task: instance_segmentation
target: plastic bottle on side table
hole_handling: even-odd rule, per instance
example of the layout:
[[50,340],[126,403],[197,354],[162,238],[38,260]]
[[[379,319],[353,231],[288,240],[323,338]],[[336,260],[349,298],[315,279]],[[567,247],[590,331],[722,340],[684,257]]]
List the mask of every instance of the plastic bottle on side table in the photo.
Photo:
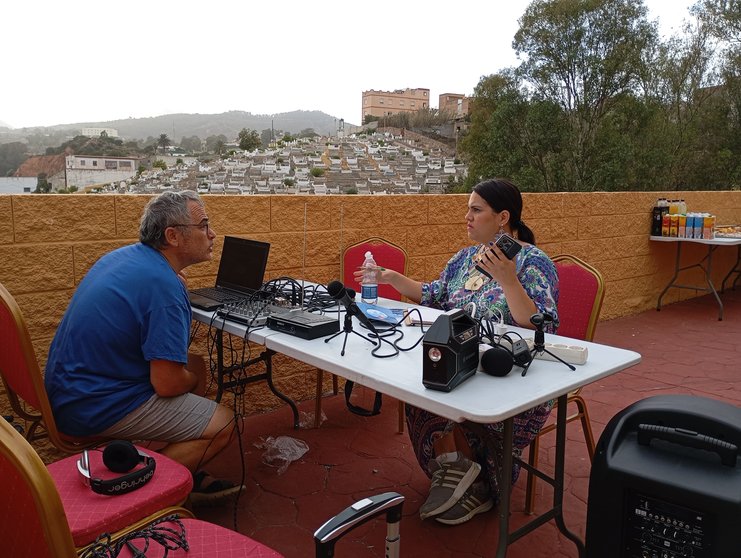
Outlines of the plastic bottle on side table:
[[364,271],[361,286],[361,299],[364,303],[373,304],[377,304],[378,294],[378,288],[376,263],[370,251],[365,252],[365,260],[362,267]]
[[659,198],[656,203],[652,211],[652,217],[651,236],[662,236],[662,228],[663,216],[668,213],[669,207],[666,198]]

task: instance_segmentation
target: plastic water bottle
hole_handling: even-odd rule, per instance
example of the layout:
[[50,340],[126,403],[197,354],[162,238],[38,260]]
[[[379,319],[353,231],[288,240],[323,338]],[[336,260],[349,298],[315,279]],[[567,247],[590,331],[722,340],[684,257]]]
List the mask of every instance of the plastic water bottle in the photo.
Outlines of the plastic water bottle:
[[364,271],[361,286],[361,299],[364,303],[373,304],[377,304],[378,295],[378,291],[376,263],[370,251],[365,252],[365,260],[362,267]]

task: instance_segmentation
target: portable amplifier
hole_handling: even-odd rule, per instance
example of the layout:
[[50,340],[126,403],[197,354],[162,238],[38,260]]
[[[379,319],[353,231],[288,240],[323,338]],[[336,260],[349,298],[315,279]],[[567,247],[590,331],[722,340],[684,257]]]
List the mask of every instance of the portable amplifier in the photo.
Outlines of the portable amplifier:
[[741,409],[729,404],[705,398],[683,395],[665,395],[644,399],[623,410],[609,422],[598,443],[590,475],[586,535],[586,558],[738,558],[741,547],[741,467],[738,462],[738,449],[741,444]]

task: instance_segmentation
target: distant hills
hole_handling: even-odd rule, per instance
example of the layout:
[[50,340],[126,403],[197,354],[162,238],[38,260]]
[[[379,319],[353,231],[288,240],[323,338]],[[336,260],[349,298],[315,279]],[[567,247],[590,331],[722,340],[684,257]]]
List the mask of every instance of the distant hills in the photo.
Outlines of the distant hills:
[[[242,111],[231,111],[218,114],[172,114],[146,118],[133,118],[101,122],[88,122],[9,130],[11,135],[56,132],[70,130],[70,135],[78,135],[83,127],[106,127],[118,130],[119,136],[126,140],[143,139],[150,137],[158,137],[162,134],[167,134],[176,144],[183,137],[197,136],[203,140],[210,136],[223,134],[229,139],[236,139],[238,132],[244,128],[255,130],[259,133],[263,130],[273,128],[277,131],[295,134],[309,128],[322,135],[329,135],[336,132],[339,119],[320,111],[296,111],[271,115],[256,115]],[[0,127],[8,127],[1,122]]]

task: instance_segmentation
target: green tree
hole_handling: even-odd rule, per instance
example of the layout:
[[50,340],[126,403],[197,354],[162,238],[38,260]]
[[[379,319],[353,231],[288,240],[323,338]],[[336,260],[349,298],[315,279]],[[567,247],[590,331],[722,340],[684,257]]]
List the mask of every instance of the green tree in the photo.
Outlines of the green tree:
[[555,191],[569,188],[564,174],[565,162],[565,151],[569,138],[563,110],[550,100],[528,100],[515,73],[511,71],[504,71],[499,74],[482,78],[475,91],[472,105],[470,131],[461,138],[459,148],[468,161],[469,169],[465,185],[469,189],[481,179],[494,176],[505,176],[511,178],[525,191]]
[[12,142],[10,143],[0,144],[0,176],[12,176],[27,157],[26,150],[26,145],[20,142]]
[[261,146],[261,140],[259,136],[256,131],[247,128],[243,128],[238,135],[238,144],[241,149],[245,151],[253,151]]
[[702,22],[707,25],[711,34],[718,39],[721,55],[719,84],[722,84],[722,91],[718,91],[719,96],[723,96],[726,103],[727,117],[724,122],[727,126],[727,146],[718,154],[721,159],[719,169],[726,168],[727,162],[738,161],[735,165],[731,164],[726,174],[731,185],[738,187],[741,180],[741,170],[738,162],[741,157],[741,17],[741,0],[701,0],[693,7],[693,11]]
[[600,124],[620,95],[631,92],[638,82],[643,70],[644,52],[657,41],[656,26],[646,19],[647,10],[640,0],[533,0],[520,20],[520,28],[515,35],[513,46],[518,55],[526,58],[517,71],[533,90],[532,97],[556,104],[565,113],[571,145],[568,170],[577,189],[591,190],[601,186],[595,182],[594,156],[595,140]]
[[197,153],[202,151],[202,145],[201,141],[199,137],[194,135],[190,137],[183,137],[180,143],[180,147],[187,152],[192,153]]
[[171,143],[171,141],[167,134],[161,134],[158,139],[156,143],[156,145],[160,147],[163,153],[164,153],[167,148]]
[[265,129],[261,132],[260,136],[261,142],[262,147],[264,148],[268,147],[272,140],[273,136],[273,131],[270,129]]
[[726,43],[732,48],[741,46],[741,0],[701,0],[692,7],[692,13],[702,20],[708,26],[711,33]]
[[214,135],[206,137],[206,150],[211,153],[221,154],[227,141],[227,137],[222,134],[218,135]]
[[698,143],[698,126],[702,126],[706,104],[713,94],[718,77],[713,61],[714,48],[709,35],[709,28],[701,25],[686,27],[683,34],[672,37],[660,46],[654,69],[659,85],[653,95],[664,109],[664,118],[662,124],[662,135],[657,138],[669,154],[665,177],[668,187],[686,187],[691,175],[705,157],[709,146]]
[[50,193],[52,188],[51,183],[48,182],[46,173],[39,173],[37,176],[37,185],[34,193]]

